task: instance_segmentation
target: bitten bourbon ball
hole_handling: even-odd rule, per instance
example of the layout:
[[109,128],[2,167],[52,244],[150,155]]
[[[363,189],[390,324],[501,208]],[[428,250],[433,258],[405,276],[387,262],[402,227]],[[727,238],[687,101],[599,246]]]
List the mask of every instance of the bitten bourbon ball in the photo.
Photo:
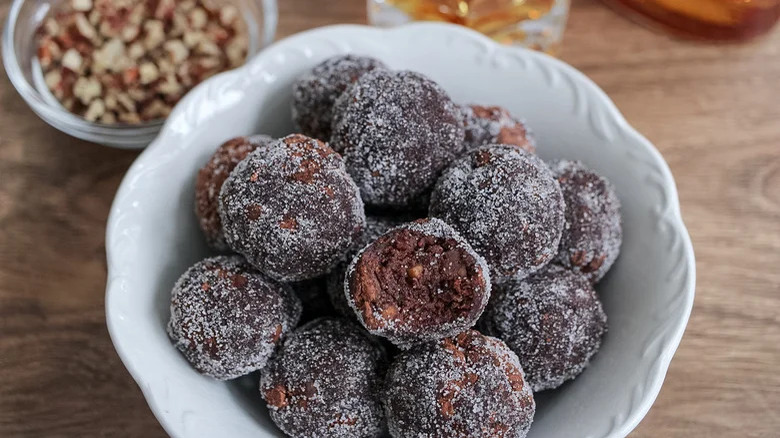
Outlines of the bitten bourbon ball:
[[236,165],[245,158],[252,151],[273,141],[271,137],[263,135],[257,135],[248,137],[238,137],[227,141],[219,147],[204,166],[200,170],[197,176],[195,190],[195,212],[207,242],[211,247],[219,251],[225,251],[230,250],[225,240],[218,211],[219,195],[222,185]]
[[421,345],[401,354],[390,367],[386,380],[385,407],[391,437],[447,438],[524,438],[530,428],[535,412],[535,402],[516,355],[501,341],[470,330],[451,338]]
[[547,166],[541,159],[514,146],[502,145],[493,145],[479,148],[461,157],[446,170],[438,182],[432,194],[429,215],[443,219],[462,235],[488,263],[494,283],[521,279],[540,269],[553,259],[557,251],[564,223],[564,203],[560,187]]
[[526,373],[527,380],[534,391],[556,388],[567,380],[575,378],[586,368],[591,358],[598,350],[607,327],[607,320],[602,305],[589,281],[582,274],[568,270],[556,265],[550,265],[545,270],[517,283],[510,283],[497,287],[480,324],[486,333],[501,338],[517,354]]
[[556,261],[566,267],[582,272],[594,283],[599,281],[606,273],[618,257],[622,240],[621,205],[613,186],[607,180],[586,167],[581,162],[563,160],[551,163],[551,168],[561,188],[566,206],[565,225]]
[[354,318],[355,314],[347,301],[345,294],[344,282],[346,270],[349,265],[357,253],[392,228],[403,223],[400,219],[392,218],[367,216],[364,232],[351,250],[345,254],[345,262],[341,263],[328,274],[326,283],[327,287],[327,294],[334,309],[341,314],[349,318]]
[[347,271],[346,286],[346,298],[361,323],[372,333],[386,338],[396,345],[404,347],[419,342],[438,339],[456,334],[474,325],[484,309],[490,294],[490,282],[488,269],[483,259],[450,226],[437,219],[422,219],[393,229],[365,248],[353,261]]
[[465,144],[468,151],[490,144],[500,144],[515,145],[531,153],[536,153],[536,142],[525,122],[515,117],[507,110],[498,106],[487,106],[471,105],[462,107],[465,126]]
[[325,274],[338,262],[361,234],[366,221],[358,189],[347,173],[340,156],[323,142],[296,133],[276,141],[261,150],[257,150],[239,163],[223,185],[220,195],[220,215],[227,243],[235,251],[245,256],[257,269],[280,281],[299,281]]
[[385,428],[385,421],[381,406],[380,395],[386,359],[381,347],[354,323],[341,319],[317,319],[303,326],[293,332],[270,361],[261,378],[260,391],[268,406],[272,419],[286,435],[296,438],[364,438],[379,437]]
[[339,98],[334,107],[333,131],[330,144],[337,151],[343,155],[346,167],[360,189],[364,201],[370,206],[394,209],[401,209],[413,206],[428,193],[442,171],[462,151],[464,134],[460,110],[441,87],[423,75],[407,71],[394,72],[385,70],[375,70],[364,75]]
[[364,74],[375,69],[385,69],[386,67],[381,61],[368,57],[349,55],[343,55],[330,58],[314,67],[309,73],[302,76],[293,86],[292,116],[294,121],[304,134],[327,142],[331,136],[332,108],[337,98],[353,83]]
[[301,311],[301,303],[290,289],[264,276],[238,256],[219,256],[203,260],[190,268],[179,278],[172,291],[170,320],[167,327],[169,335],[175,345],[195,368],[203,374],[222,380],[232,379],[263,368],[276,346],[297,324]]

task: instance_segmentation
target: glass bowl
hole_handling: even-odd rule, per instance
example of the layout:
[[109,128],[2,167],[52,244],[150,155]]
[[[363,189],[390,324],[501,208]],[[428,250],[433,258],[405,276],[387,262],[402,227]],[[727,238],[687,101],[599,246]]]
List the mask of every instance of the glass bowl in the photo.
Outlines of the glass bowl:
[[[115,124],[111,125],[88,121],[66,110],[48,90],[45,84],[37,58],[37,43],[36,32],[52,7],[66,0],[13,0],[3,33],[2,48],[3,63],[9,78],[17,91],[36,114],[52,126],[65,133],[81,139],[117,148],[136,149],[144,148],[154,139],[164,123],[164,119],[156,120],[134,125],[124,124]],[[249,44],[247,57],[250,57],[272,41],[275,34],[278,15],[275,0],[222,0],[238,7],[247,25]]]

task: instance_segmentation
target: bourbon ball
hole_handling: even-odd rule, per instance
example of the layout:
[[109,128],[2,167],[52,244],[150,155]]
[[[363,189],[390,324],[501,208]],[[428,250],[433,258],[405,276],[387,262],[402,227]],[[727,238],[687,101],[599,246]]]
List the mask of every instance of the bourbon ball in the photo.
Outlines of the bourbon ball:
[[536,153],[536,143],[533,135],[524,121],[515,117],[507,109],[497,106],[489,106],[471,105],[462,107],[465,127],[465,146],[468,151],[490,144],[500,144],[515,145],[531,153]]
[[579,162],[575,161],[560,160],[552,163],[550,166],[561,188],[566,206],[565,217],[565,224],[558,253],[555,260],[566,267],[583,273],[594,283],[599,281],[607,272],[618,257],[622,240],[621,205],[614,188],[609,181]]
[[519,282],[496,286],[493,297],[480,323],[486,333],[500,338],[518,355],[529,383],[534,391],[552,389],[579,375],[587,366],[600,347],[602,337],[607,329],[607,319],[600,302],[591,284],[584,275],[553,264],[546,269]]
[[298,134],[293,134],[276,141],[261,150],[256,150],[239,163],[225,182],[220,193],[220,215],[227,243],[234,251],[245,256],[257,269],[280,281],[298,281],[326,274],[343,256],[361,235],[365,222],[363,206],[357,187],[347,173],[340,156],[323,142]]
[[386,380],[385,408],[390,434],[394,438],[409,437],[432,438],[444,437],[455,438],[502,437],[522,438],[527,435],[535,413],[535,402],[516,355],[500,340],[470,330],[453,337],[421,345],[402,353],[389,368]]
[[407,71],[374,70],[364,75],[342,94],[335,104],[331,146],[343,155],[347,169],[359,187],[364,201],[370,206],[395,209],[412,207],[429,192],[441,172],[459,153],[462,148],[464,133],[461,112],[441,87],[423,75]]
[[198,262],[184,273],[176,283],[172,291],[169,322],[166,330],[175,345],[199,373],[221,380],[232,379],[263,368],[279,342],[296,326],[301,313],[301,303],[290,288],[275,281],[258,272],[240,256],[217,256]]
[[237,137],[227,141],[218,147],[207,163],[199,171],[196,179],[195,192],[195,212],[208,245],[214,249],[224,252],[229,250],[223,233],[222,226],[218,211],[219,195],[222,185],[236,165],[245,158],[252,151],[273,141],[271,137],[263,135],[257,135],[248,137]]
[[358,252],[384,234],[392,228],[403,223],[404,221],[395,217],[385,217],[367,216],[365,229],[353,248],[345,254],[344,262],[338,264],[327,276],[326,284],[327,294],[334,309],[340,314],[348,318],[355,318],[354,312],[347,302],[344,285],[345,274],[347,267]]
[[490,294],[490,282],[488,269],[483,259],[448,225],[437,219],[422,219],[393,229],[366,247],[354,259],[347,271],[345,285],[346,298],[358,319],[370,333],[381,336],[403,348],[416,343],[439,339],[456,334],[474,325],[484,309]]
[[461,157],[446,170],[433,191],[430,206],[430,215],[442,219],[458,231],[488,263],[494,283],[519,280],[537,271],[551,261],[557,252],[564,223],[564,201],[560,188],[551,171],[541,159],[514,146],[502,145],[492,145],[479,148]]
[[303,133],[309,136],[326,141],[331,137],[332,108],[337,98],[353,83],[364,74],[375,69],[387,69],[382,62],[370,57],[351,55],[342,55],[330,58],[317,65],[309,72],[297,80],[293,87],[292,116],[294,122]]
[[385,354],[379,345],[354,323],[341,319],[317,319],[299,328],[289,335],[262,374],[260,385],[260,391],[268,406],[272,420],[287,435],[294,438],[326,437],[341,438],[363,438],[380,437],[386,428],[381,405],[380,394],[386,363]]

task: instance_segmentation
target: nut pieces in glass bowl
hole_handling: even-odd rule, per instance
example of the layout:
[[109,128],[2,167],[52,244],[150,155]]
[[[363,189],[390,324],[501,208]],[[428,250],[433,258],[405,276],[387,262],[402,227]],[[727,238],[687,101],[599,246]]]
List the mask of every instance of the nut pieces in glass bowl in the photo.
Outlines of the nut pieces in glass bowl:
[[134,124],[165,118],[185,93],[208,77],[244,63],[249,45],[246,26],[236,6],[212,0],[68,0],[55,6],[38,30],[38,57],[46,86],[65,109],[91,122]]

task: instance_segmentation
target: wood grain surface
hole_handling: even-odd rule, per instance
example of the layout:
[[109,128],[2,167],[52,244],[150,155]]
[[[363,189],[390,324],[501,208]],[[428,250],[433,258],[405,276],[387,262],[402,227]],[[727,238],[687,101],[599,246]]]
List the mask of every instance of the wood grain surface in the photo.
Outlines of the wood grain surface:
[[[676,41],[637,26],[612,13],[596,1],[575,0],[561,57],[588,75],[611,96],[629,121],[661,150],[677,180],[684,218],[694,241],[698,273],[697,295],[691,321],[656,404],[634,433],[633,437],[780,437],[780,29],[761,41],[741,46],[712,46]],[[2,74],[0,94],[0,437],[165,436],[114,351],[104,323],[104,292],[106,272],[103,232],[112,198],[123,174],[138,153],[115,150],[73,139],[37,119]],[[365,21],[365,1],[280,0],[280,36],[331,23]],[[0,0],[0,15],[6,16],[11,0]]]

